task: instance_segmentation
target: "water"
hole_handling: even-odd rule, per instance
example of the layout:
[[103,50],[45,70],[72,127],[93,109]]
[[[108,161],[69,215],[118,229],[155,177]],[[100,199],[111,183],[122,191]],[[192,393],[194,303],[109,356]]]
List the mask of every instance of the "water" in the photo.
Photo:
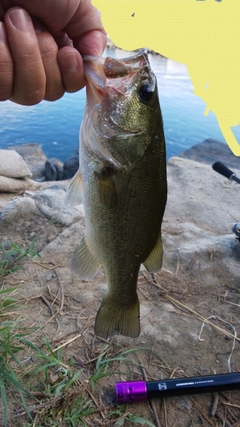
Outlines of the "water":
[[[52,103],[44,101],[35,106],[27,107],[16,104],[9,101],[0,102],[0,149],[30,142],[36,142],[41,146],[48,158],[54,157],[63,161],[70,156],[78,146],[78,137],[80,124],[83,117],[86,97],[85,90],[72,94],[66,94],[59,100]],[[167,153],[168,158],[179,153],[208,138],[213,138],[225,142],[214,113],[210,112],[208,116],[204,116],[206,105],[201,99],[193,94],[193,87],[185,65],[154,55],[149,55],[152,68],[157,77],[166,139]],[[119,50],[107,51],[107,54],[116,57],[122,57],[129,56],[129,52]],[[240,143],[240,126],[233,129],[236,137]]]

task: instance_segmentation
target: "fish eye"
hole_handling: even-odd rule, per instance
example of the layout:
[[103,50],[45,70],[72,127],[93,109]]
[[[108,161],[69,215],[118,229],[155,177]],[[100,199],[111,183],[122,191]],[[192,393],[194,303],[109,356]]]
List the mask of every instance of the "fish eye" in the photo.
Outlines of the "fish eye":
[[145,104],[148,104],[151,100],[153,97],[154,93],[152,85],[146,83],[141,86],[140,87],[138,91],[138,97],[141,102]]

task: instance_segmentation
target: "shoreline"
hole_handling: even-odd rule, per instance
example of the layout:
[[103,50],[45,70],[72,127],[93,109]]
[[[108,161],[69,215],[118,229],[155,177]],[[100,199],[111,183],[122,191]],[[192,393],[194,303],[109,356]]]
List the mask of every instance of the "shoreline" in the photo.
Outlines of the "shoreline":
[[[32,179],[39,181],[59,181],[72,178],[77,171],[79,166],[79,149],[74,150],[70,156],[66,158],[63,162],[54,157],[48,158],[38,143],[27,143],[19,145],[13,146],[3,150],[9,151],[14,150],[20,155],[27,165],[32,175]],[[167,164],[172,158],[177,157],[194,160],[201,163],[212,164],[217,161],[225,162],[229,168],[239,168],[239,158],[234,155],[226,143],[210,138],[205,140],[194,145],[190,148],[170,157],[167,161]]]

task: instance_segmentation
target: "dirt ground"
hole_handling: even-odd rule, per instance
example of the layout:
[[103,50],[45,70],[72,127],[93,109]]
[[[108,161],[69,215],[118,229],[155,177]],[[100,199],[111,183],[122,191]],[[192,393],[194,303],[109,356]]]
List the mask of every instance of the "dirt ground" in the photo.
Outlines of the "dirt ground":
[[[84,219],[68,228],[49,220],[41,214],[24,218],[0,231],[0,241],[9,240],[22,247],[28,247],[35,237],[35,248],[42,254],[42,260],[36,257],[28,261],[24,260],[22,269],[3,278],[1,285],[5,288],[18,286],[17,298],[22,303],[17,315],[27,328],[32,327],[38,328],[28,337],[40,347],[43,343],[43,336],[47,336],[53,348],[63,345],[64,360],[74,357],[87,372],[94,373],[97,357],[107,347],[110,355],[114,356],[127,349],[139,348],[139,350],[128,355],[134,361],[128,363],[114,362],[110,369],[115,372],[128,370],[126,374],[108,376],[101,380],[103,395],[96,388],[93,394],[93,404],[96,409],[95,414],[85,418],[86,424],[98,426],[114,425],[114,421],[109,420],[108,414],[114,410],[114,394],[116,380],[143,379],[152,380],[175,377],[199,376],[208,374],[240,371],[240,319],[239,314],[240,300],[238,279],[229,278],[227,269],[216,264],[214,281],[206,280],[206,271],[203,277],[195,257],[189,257],[189,262],[182,262],[181,257],[175,257],[175,267],[170,270],[166,262],[161,272],[154,276],[143,271],[139,275],[138,291],[141,307],[141,336],[137,339],[115,336],[107,341],[94,336],[93,329],[94,319],[106,286],[103,269],[92,282],[84,282],[72,277],[68,267],[72,254],[64,244],[69,238],[69,228],[79,241],[84,230]],[[240,426],[240,390],[192,396],[182,396],[155,400],[140,404],[128,405],[125,409],[126,414],[136,413],[150,421],[156,426],[167,427],[187,427],[194,426],[235,427]],[[23,425],[27,418],[16,415],[16,404],[9,393],[9,407],[12,414],[9,426]],[[174,233],[166,222],[162,224],[164,240],[169,236],[174,238]],[[209,253],[209,259],[214,263],[214,254]],[[76,241],[72,241],[72,252],[75,248]],[[233,237],[233,245],[240,245]],[[43,426],[51,424],[36,423]]]

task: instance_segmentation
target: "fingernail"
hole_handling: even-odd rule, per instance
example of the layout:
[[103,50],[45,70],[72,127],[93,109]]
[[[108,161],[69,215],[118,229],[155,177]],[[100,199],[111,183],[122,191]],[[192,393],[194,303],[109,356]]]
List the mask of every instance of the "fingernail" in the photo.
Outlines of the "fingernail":
[[5,30],[4,23],[2,22],[0,22],[0,41],[6,42],[7,40],[6,32]]
[[22,9],[13,9],[15,10],[11,11],[9,15],[12,25],[17,29],[24,32],[28,31],[31,27],[32,23],[30,16]]
[[68,53],[65,58],[64,65],[65,72],[66,71],[76,71],[78,69],[79,65],[77,58],[75,53]]

